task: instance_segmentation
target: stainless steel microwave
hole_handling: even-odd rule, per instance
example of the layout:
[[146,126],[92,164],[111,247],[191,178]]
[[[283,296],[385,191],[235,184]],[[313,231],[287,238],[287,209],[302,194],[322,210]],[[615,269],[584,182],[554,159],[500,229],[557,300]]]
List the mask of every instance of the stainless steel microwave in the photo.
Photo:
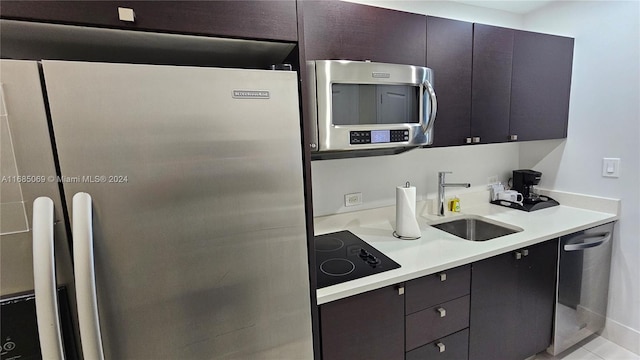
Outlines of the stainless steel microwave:
[[431,69],[417,66],[341,60],[319,60],[307,62],[312,138],[311,151],[329,151],[366,150],[384,148],[414,147],[433,144],[433,129],[437,107],[437,100],[432,85],[433,74]]

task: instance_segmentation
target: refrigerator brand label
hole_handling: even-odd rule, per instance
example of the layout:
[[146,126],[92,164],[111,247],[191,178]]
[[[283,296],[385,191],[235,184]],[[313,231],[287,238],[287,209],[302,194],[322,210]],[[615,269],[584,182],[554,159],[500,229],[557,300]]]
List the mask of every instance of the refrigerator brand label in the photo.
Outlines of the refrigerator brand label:
[[233,96],[231,97],[238,99],[269,99],[270,97],[270,92],[268,91],[246,90],[233,90]]
[[373,78],[390,78],[390,73],[378,72],[373,72],[372,75]]

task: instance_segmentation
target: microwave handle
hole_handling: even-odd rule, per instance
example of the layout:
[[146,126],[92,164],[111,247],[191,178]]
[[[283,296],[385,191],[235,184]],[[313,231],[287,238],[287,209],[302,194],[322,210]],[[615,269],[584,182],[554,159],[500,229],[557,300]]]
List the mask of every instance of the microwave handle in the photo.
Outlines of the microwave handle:
[[[437,100],[435,92],[431,84],[427,79],[423,84],[424,89],[423,94],[423,105],[426,101],[426,96],[428,95],[430,99],[431,103],[431,111],[428,122],[423,126],[423,133],[427,134],[426,133],[432,130],[435,122],[435,118],[437,110]],[[423,116],[427,116],[426,115],[423,111]]]

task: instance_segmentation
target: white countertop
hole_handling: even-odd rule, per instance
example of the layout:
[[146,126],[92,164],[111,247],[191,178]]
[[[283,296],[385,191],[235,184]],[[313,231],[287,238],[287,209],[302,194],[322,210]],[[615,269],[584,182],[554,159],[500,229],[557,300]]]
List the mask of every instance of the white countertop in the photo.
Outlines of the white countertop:
[[468,241],[429,226],[428,223],[441,222],[443,218],[428,214],[426,202],[419,202],[417,211],[422,237],[417,240],[402,240],[395,238],[392,234],[395,227],[395,206],[314,218],[314,222],[316,235],[345,230],[350,231],[401,265],[400,268],[334,285],[317,290],[317,305],[322,304],[386,286],[395,284],[463,265],[589,228],[617,220],[618,216],[614,213],[594,211],[565,205],[529,212],[493,205],[483,201],[465,205],[462,213],[447,213],[447,219],[468,215],[477,215],[512,226],[522,228],[523,231],[486,241]]

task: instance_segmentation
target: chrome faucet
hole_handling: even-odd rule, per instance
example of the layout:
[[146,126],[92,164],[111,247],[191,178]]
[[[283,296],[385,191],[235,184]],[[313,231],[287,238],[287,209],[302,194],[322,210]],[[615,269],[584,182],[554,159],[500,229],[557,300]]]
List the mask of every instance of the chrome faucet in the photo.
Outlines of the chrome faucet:
[[468,188],[472,185],[469,183],[445,183],[445,174],[449,174],[453,172],[447,171],[438,172],[438,202],[439,200],[438,208],[438,216],[444,216],[445,212],[444,210],[445,194],[445,187],[461,187]]

